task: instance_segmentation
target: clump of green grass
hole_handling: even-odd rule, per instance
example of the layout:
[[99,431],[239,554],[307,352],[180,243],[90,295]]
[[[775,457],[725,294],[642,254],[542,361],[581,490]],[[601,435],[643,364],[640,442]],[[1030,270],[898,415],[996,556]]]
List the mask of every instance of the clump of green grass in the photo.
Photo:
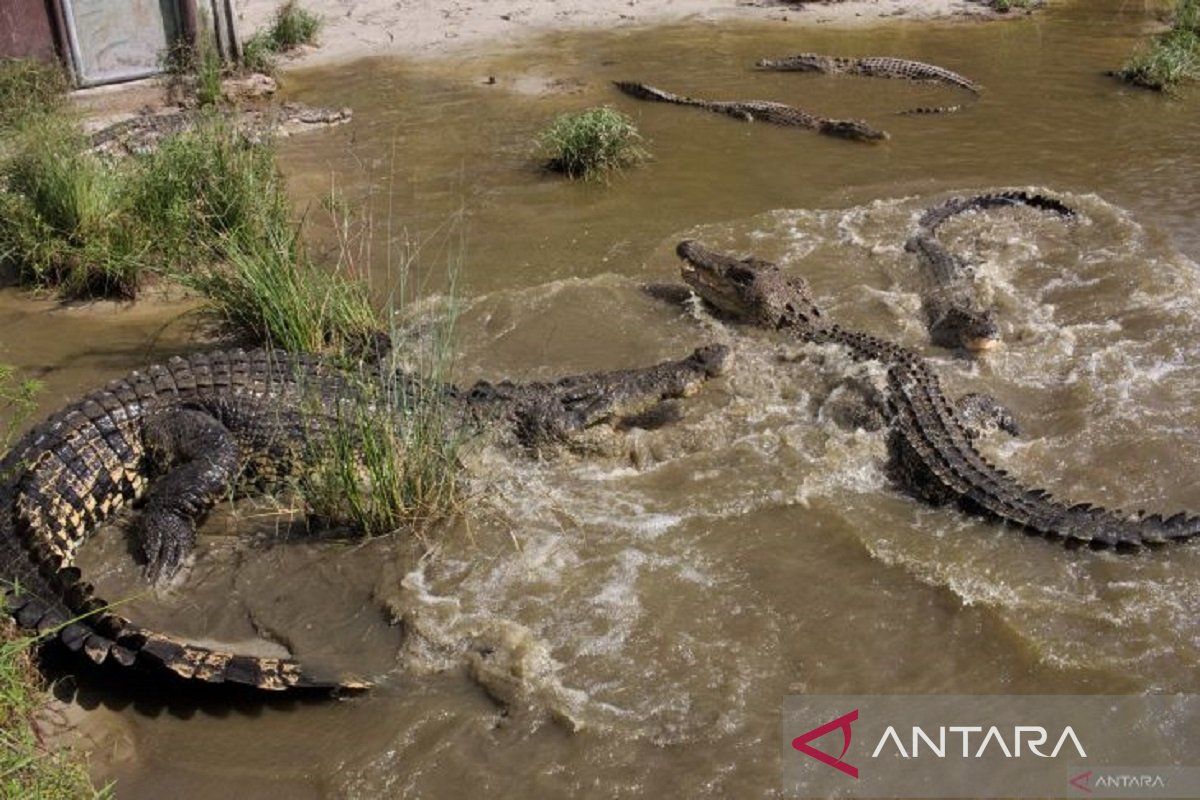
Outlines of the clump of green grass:
[[15,268],[24,285],[54,290],[66,297],[135,297],[149,276],[159,274],[181,275],[224,257],[221,246],[227,234],[236,230],[247,240],[269,227],[289,227],[291,211],[270,145],[253,144],[216,113],[193,130],[168,139],[151,154],[128,159],[102,159],[85,151],[80,132],[63,120],[49,117],[25,129],[13,154],[0,170],[8,189],[0,194],[0,262]]
[[301,477],[297,488],[314,518],[327,525],[347,526],[370,537],[405,531],[421,536],[434,523],[456,512],[463,496],[458,452],[468,436],[454,410],[444,380],[448,349],[446,340],[433,346],[439,351],[432,363],[423,363],[416,373],[403,371],[389,358],[384,358],[382,370],[363,366],[352,381],[354,400],[339,406],[329,435],[315,439],[309,456],[314,466]]
[[163,58],[163,67],[168,77],[167,90],[168,98],[179,100],[191,96],[199,107],[216,107],[223,99],[222,81],[227,72],[226,66],[223,62],[210,35],[201,35],[195,45],[182,41],[169,48]]
[[273,25],[268,32],[276,50],[282,52],[307,44],[315,44],[322,22],[320,17],[301,7],[296,0],[288,0],[277,10]]
[[[376,346],[351,365],[348,400],[335,407],[329,436],[314,439],[309,456],[315,467],[298,481],[297,490],[315,519],[326,525],[345,526],[369,536],[406,531],[422,536],[431,524],[456,512],[462,499],[458,451],[470,433],[455,406],[448,381],[453,364],[454,334],[458,311],[455,288],[461,259],[457,248],[449,253],[446,272],[447,300],[436,313],[417,313],[410,287],[418,250],[405,249],[404,258],[394,258],[390,245],[386,259],[394,285],[384,314],[386,335],[376,335]],[[371,218],[355,216],[336,191],[323,204],[331,216],[336,237],[337,268],[361,273],[358,263],[370,260]],[[328,416],[327,402],[317,409]]]
[[242,68],[248,71],[269,74],[273,74],[277,68],[276,59],[276,52],[270,37],[262,32],[253,35],[243,43],[242,52]]
[[68,80],[60,68],[31,59],[6,59],[0,59],[0,132],[12,128],[31,116],[53,112],[61,107],[68,87]]
[[642,139],[633,121],[615,109],[606,106],[593,108],[577,113],[559,116],[538,138],[538,144],[547,158],[547,166],[571,177],[591,180],[604,179],[613,171],[634,165],[644,160],[648,155],[641,145]]
[[1007,13],[1014,9],[1028,10],[1039,7],[1042,3],[1042,0],[992,0],[991,5],[994,10],[1001,13]]
[[298,237],[299,231],[273,225],[250,237],[242,230],[225,235],[218,246],[222,255],[208,266],[181,276],[182,281],[206,297],[213,312],[221,316],[231,327],[259,341],[296,352],[343,353],[361,351],[374,341],[382,326],[364,282],[323,268],[309,259]]
[[[343,259],[330,269],[314,261],[303,244],[270,143],[251,144],[224,126],[224,133],[179,137],[158,150],[153,167],[153,190],[144,197],[148,212],[157,207],[165,218],[161,227],[167,230],[179,229],[172,219],[198,220],[205,234],[196,242],[184,237],[177,245],[177,279],[206,297],[212,310],[232,327],[250,338],[292,351],[345,353],[358,351],[377,338],[384,325],[371,303],[367,284],[353,264]],[[207,251],[208,257],[195,262],[197,248]],[[189,196],[195,199],[172,207],[170,203]]]
[[277,54],[287,52],[303,45],[315,44],[322,24],[321,17],[301,7],[296,0],[287,0],[277,10],[271,26],[250,36],[243,45],[243,65],[245,69],[269,74],[275,70]]
[[5,420],[0,426],[0,454],[8,451],[16,431],[32,412],[36,406],[35,398],[42,390],[42,384],[37,380],[19,378],[14,368],[8,365],[0,364],[0,419]]
[[32,661],[36,638],[19,637],[12,622],[6,618],[0,624],[0,798],[107,798],[112,796],[112,787],[96,790],[89,778],[85,761],[78,753],[69,749],[49,749],[42,740],[34,721],[38,712],[48,702],[44,684]]
[[139,223],[128,214],[128,185],[113,168],[83,150],[79,134],[62,120],[48,117],[26,127],[11,157],[0,169],[0,178],[7,186],[0,194],[0,262],[14,268],[22,282],[35,287],[54,288],[67,297],[133,297],[141,285],[143,256],[150,243],[148,237],[140,234]]
[[1173,11],[1171,28],[1158,36],[1153,41],[1136,51],[1116,75],[1132,84],[1160,91],[1166,91],[1183,81],[1200,79],[1200,0],[1178,0]]
[[177,276],[221,257],[224,238],[235,231],[245,238],[262,235],[265,230],[290,227],[292,210],[277,165],[272,142],[251,142],[218,113],[200,121],[193,129],[164,140],[155,151],[133,160],[131,200],[134,212],[143,225],[154,232],[157,254],[164,259],[163,268]]

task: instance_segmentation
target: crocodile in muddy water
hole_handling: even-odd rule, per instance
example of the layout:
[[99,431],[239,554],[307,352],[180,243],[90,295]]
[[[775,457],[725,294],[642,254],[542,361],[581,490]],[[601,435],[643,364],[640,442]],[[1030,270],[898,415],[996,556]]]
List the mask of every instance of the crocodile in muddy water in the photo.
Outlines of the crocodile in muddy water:
[[[105,519],[136,502],[142,508],[136,524],[137,541],[152,579],[164,579],[177,572],[195,543],[196,525],[242,474],[273,482],[311,466],[312,443],[330,435],[343,404],[360,401],[378,367],[369,368],[364,379],[316,358],[273,351],[236,351],[195,354],[127,375],[69,405],[24,436],[0,465],[0,577],[6,590],[8,607],[22,627],[44,633],[56,632],[62,643],[97,663],[146,664],[201,682],[243,684],[267,690],[313,687],[361,688],[361,681],[314,675],[292,658],[251,654],[242,647],[190,641],[144,628],[118,615],[99,597],[74,562],[78,549]],[[714,346],[697,350],[690,357],[645,368],[579,375],[548,383],[478,383],[466,392],[449,385],[431,388],[446,398],[452,426],[466,432],[497,428],[516,444],[534,451],[601,423],[622,423],[624,416],[689,393],[723,369],[727,349]],[[401,386],[417,386],[406,377]]]
[[888,133],[873,128],[864,121],[833,119],[818,116],[798,108],[771,101],[711,101],[674,94],[643,83],[620,81],[614,83],[622,92],[638,99],[689,106],[727,115],[748,122],[759,121],[777,125],[805,128],[830,136],[858,141],[874,142],[889,139]]
[[[938,83],[966,90],[978,96],[982,88],[973,81],[953,71],[928,63],[892,57],[862,57],[858,58],[838,57],[813,53],[804,53],[780,58],[762,58],[755,64],[761,69],[781,71],[817,72],[825,74],[847,74]],[[960,110],[961,106],[921,107],[907,110],[899,113],[906,114],[948,113]]]
[[938,239],[937,232],[942,225],[953,217],[969,212],[1017,206],[1024,206],[1054,214],[1068,220],[1075,218],[1075,212],[1061,201],[1046,195],[1017,190],[994,192],[952,198],[925,211],[919,219],[917,230],[906,244],[906,249],[919,254],[927,276],[926,287],[922,294],[923,313],[933,344],[944,347],[981,351],[993,348],[1000,341],[1000,330],[992,310],[984,307],[975,295],[970,268],[964,259],[948,250]]
[[885,411],[894,476],[914,494],[932,503],[957,505],[964,510],[1070,543],[1085,543],[1095,547],[1131,549],[1200,536],[1200,517],[1182,512],[1168,518],[1144,512],[1113,511],[1086,503],[1070,505],[1054,498],[1044,490],[1030,488],[990,462],[978,451],[965,421],[945,393],[936,374],[918,354],[891,342],[841,327],[829,321],[812,299],[806,281],[789,277],[775,264],[752,258],[741,259],[709,250],[694,241],[683,241],[678,247],[684,281],[709,304],[733,319],[775,331],[803,342],[841,346],[855,362],[875,362],[887,370],[882,407]]
[[229,122],[248,140],[255,141],[272,136],[287,136],[346,123],[352,119],[353,113],[349,108],[334,108],[312,107],[297,103],[285,103],[277,107],[220,112],[201,109],[176,109],[165,113],[145,114],[111,124],[92,133],[89,138],[90,149],[95,152],[114,155],[125,155],[149,152],[157,148],[163,139],[189,131],[213,118],[221,118]]

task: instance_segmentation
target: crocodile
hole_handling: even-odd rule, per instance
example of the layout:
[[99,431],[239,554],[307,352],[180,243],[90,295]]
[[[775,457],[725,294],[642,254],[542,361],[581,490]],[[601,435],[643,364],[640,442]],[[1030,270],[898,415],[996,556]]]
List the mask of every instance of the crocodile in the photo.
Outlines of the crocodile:
[[889,134],[875,129],[863,121],[824,118],[795,107],[771,101],[711,101],[674,94],[642,83],[623,81],[618,81],[613,84],[623,92],[638,99],[697,107],[706,110],[727,115],[747,122],[760,121],[778,125],[811,129],[825,135],[857,141],[874,142],[889,139]]
[[916,233],[906,242],[906,249],[919,254],[927,275],[926,288],[922,295],[923,314],[933,343],[946,348],[963,348],[977,352],[991,349],[1000,342],[1000,330],[992,310],[983,307],[974,294],[969,267],[964,259],[950,252],[937,238],[938,229],[948,220],[963,213],[1022,205],[1056,215],[1068,220],[1076,217],[1075,211],[1059,200],[1045,195],[1016,190],[995,192],[952,198],[925,211],[919,219]]
[[[804,53],[785,57],[760,59],[755,66],[765,70],[818,72],[826,74],[851,74],[865,76],[938,83],[966,90],[977,95],[982,91],[979,84],[953,71],[928,63],[892,57],[863,57],[859,58],[839,57],[812,53]],[[928,106],[905,110],[900,114],[928,114],[953,113],[962,109],[961,105],[946,106]]]
[[[0,463],[0,579],[8,609],[22,627],[59,640],[96,663],[139,664],[159,673],[202,682],[241,684],[264,690],[366,688],[360,680],[318,674],[290,657],[266,658],[239,647],[192,641],[140,626],[121,616],[101,598],[74,562],[79,548],[103,521],[136,502],[135,538],[146,562],[146,577],[161,584],[177,572],[195,542],[197,523],[231,487],[279,480],[312,464],[316,444],[328,437],[346,404],[371,398],[363,393],[386,374],[378,363],[361,371],[344,369],[320,358],[269,350],[231,350],[181,356],[118,379],[72,403],[29,431]],[[454,431],[502,430],[512,443],[534,450],[600,424],[619,422],[625,413],[692,393],[702,382],[722,371],[728,350],[721,345],[698,349],[690,357],[645,368],[585,374],[538,383],[480,382],[467,389],[437,384],[425,388],[445,398]],[[403,391],[420,389],[417,379],[398,373],[394,377]]]
[[190,131],[215,118],[224,120],[235,127],[248,141],[257,142],[271,136],[285,137],[318,128],[339,125],[350,121],[353,116],[352,110],[309,106],[297,103],[285,103],[277,107],[228,111],[215,111],[203,109],[175,109],[165,113],[144,114],[111,124],[90,134],[89,150],[101,154],[119,156],[148,153],[156,149],[164,139]]
[[841,346],[853,361],[879,363],[886,371],[882,402],[885,413],[893,475],[914,495],[933,504],[955,505],[965,511],[1067,543],[1128,551],[1191,538],[1200,534],[1200,516],[1182,512],[1168,518],[1158,513],[1113,511],[1098,506],[1062,502],[1043,489],[1030,488],[986,459],[978,450],[968,426],[942,388],[938,376],[921,356],[895,343],[832,323],[815,303],[806,280],[786,275],[776,264],[750,257],[741,259],[711,250],[687,239],[677,246],[684,281],[707,303],[733,320],[772,330],[801,342]]

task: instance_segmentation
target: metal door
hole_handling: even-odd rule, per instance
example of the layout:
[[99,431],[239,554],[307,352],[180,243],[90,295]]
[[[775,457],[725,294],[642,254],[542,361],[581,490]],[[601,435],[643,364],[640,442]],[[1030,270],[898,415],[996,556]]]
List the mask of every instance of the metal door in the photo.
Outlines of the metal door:
[[172,42],[176,41],[181,24],[177,0],[61,0],[68,41],[79,85],[85,86],[136,79],[160,73],[163,56]]
[[57,39],[50,8],[46,0],[0,0],[0,57],[10,58],[31,57],[50,62],[57,61]]

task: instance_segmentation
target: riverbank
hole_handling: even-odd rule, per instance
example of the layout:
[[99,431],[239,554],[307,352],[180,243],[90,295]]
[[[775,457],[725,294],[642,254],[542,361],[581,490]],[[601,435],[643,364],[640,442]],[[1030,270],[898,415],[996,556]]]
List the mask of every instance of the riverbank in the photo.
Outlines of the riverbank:
[[[370,56],[445,57],[489,43],[510,44],[513,40],[559,30],[628,28],[681,22],[715,25],[730,21],[772,21],[799,27],[813,25],[841,27],[868,25],[885,20],[998,19],[1024,13],[1019,7],[1002,14],[981,0],[848,0],[834,4],[777,0],[533,0],[419,0],[399,4],[389,0],[339,0],[335,3],[307,3],[324,17],[318,47],[303,48],[285,60],[288,65],[313,66],[344,62]],[[269,25],[279,0],[234,0],[243,39]]]

